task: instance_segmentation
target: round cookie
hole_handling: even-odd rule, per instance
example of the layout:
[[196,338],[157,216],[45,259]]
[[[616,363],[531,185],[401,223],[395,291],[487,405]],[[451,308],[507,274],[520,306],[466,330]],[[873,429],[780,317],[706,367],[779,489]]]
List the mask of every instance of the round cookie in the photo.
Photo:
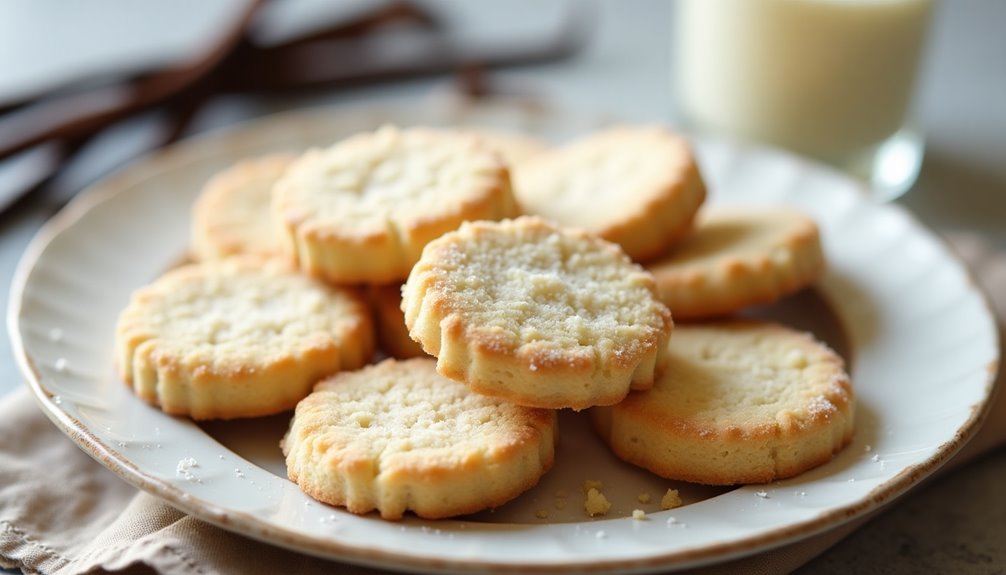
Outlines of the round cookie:
[[631,261],[616,245],[580,230],[564,229],[534,216],[499,222],[469,222],[429,244],[404,286],[402,304],[410,336],[436,357],[439,373],[465,383],[477,392],[534,407],[580,409],[619,402],[631,389],[648,389],[665,362],[666,342],[673,327],[669,310],[658,300],[652,276]]
[[474,136],[453,131],[416,128],[401,130],[386,126],[375,132],[356,135],[323,150],[311,150],[298,159],[273,188],[272,215],[279,221],[285,245],[306,272],[336,283],[392,283],[404,280],[427,242],[471,219],[498,219],[515,215],[517,208],[512,194],[508,170],[498,154]]
[[482,140],[491,148],[496,151],[513,171],[513,167],[522,165],[549,150],[549,146],[543,142],[539,140],[520,133],[502,130],[496,128],[474,127],[472,128],[464,128],[464,132],[469,133]]
[[666,478],[713,485],[767,482],[790,477],[830,460],[852,438],[854,413],[853,392],[841,358],[809,335],[773,323],[735,321],[677,326],[670,344],[670,365],[651,390],[632,394],[616,406],[595,408],[591,413],[595,429],[619,458]]
[[825,262],[817,225],[809,216],[791,209],[779,207],[739,208],[713,205],[702,211],[694,231],[662,257],[646,265],[655,277],[662,299],[672,310],[677,319],[703,318],[731,313],[748,306],[770,302],[795,292],[817,281],[824,274]]
[[689,145],[686,141],[662,127],[615,127],[589,135],[523,164],[514,173],[514,191],[524,213],[538,215],[566,226],[583,228],[620,245],[632,259],[642,261],[658,256],[683,237],[690,230],[694,216],[705,199],[706,190]]
[[116,331],[116,363],[121,376],[141,398],[172,414],[187,415],[195,419],[233,418],[265,415],[291,409],[319,379],[340,370],[360,368],[373,354],[373,328],[365,302],[352,290],[329,286],[302,275],[284,261],[247,257],[235,257],[176,268],[134,294],[127,308],[119,315]]
[[473,393],[462,385],[436,374],[433,359],[418,358],[404,361],[390,359],[359,371],[339,374],[318,384],[310,395],[298,404],[291,425],[281,444],[290,479],[313,498],[361,514],[377,510],[384,519],[399,520],[407,510],[430,519],[473,513],[488,508],[499,506],[535,485],[543,474],[551,468],[555,457],[556,419],[555,411],[522,407]]
[[245,160],[216,175],[208,181],[193,206],[192,219],[192,246],[195,258],[199,260],[217,259],[237,254],[279,255],[283,251],[269,210],[272,187],[296,157],[291,154],[275,154]]
[[367,290],[367,296],[373,310],[378,343],[382,351],[394,358],[403,359],[428,356],[419,344],[410,338],[404,319],[404,314],[401,308],[401,285],[387,285],[369,286]]

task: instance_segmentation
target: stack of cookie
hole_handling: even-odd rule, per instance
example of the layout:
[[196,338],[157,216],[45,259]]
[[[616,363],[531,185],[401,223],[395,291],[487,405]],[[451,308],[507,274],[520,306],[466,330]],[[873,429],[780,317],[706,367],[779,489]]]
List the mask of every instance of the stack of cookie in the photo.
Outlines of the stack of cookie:
[[[117,325],[117,366],[139,396],[171,413],[199,419],[249,417],[297,409],[282,445],[290,478],[315,498],[362,514],[374,510],[393,520],[408,512],[434,519],[500,505],[533,486],[555,461],[556,409],[589,409],[598,433],[619,457],[671,479],[717,484],[760,482],[791,476],[828,459],[851,438],[852,396],[840,358],[809,336],[772,324],[725,320],[679,323],[725,316],[746,307],[782,297],[813,283],[824,270],[818,228],[805,215],[789,210],[701,208],[707,193],[689,145],[662,127],[621,127],[593,134],[558,149],[521,135],[484,130],[385,127],[301,154],[248,159],[211,179],[193,209],[193,253],[198,262],[172,271],[136,293]],[[376,346],[389,358],[370,366]]]

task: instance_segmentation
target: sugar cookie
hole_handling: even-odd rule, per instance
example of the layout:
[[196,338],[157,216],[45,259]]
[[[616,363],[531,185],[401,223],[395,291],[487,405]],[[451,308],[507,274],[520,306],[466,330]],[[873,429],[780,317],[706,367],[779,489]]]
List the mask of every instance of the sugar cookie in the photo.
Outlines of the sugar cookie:
[[248,417],[275,413],[292,408],[320,378],[343,369],[355,369],[365,364],[373,353],[373,329],[366,304],[354,291],[328,286],[300,274],[284,261],[245,257],[236,257],[180,267],[135,292],[118,320],[116,332],[116,361],[120,374],[141,398],[160,407],[166,412],[201,419]]
[[792,209],[777,207],[742,208],[738,207],[710,206],[700,214],[695,231],[660,258],[646,265],[655,277],[662,299],[671,309],[677,319],[702,318],[730,313],[755,304],[768,303],[812,284],[824,274],[825,262],[817,224],[808,216]]
[[271,188],[296,157],[291,154],[275,154],[244,160],[219,173],[209,180],[194,204],[192,215],[192,241],[193,255],[200,260],[215,259],[238,254],[278,255],[282,253],[281,245],[270,214]]
[[520,133],[485,127],[476,127],[474,128],[464,128],[464,131],[481,139],[491,148],[496,151],[511,168],[522,165],[549,150],[549,146],[542,141]]
[[694,217],[706,195],[705,187],[688,143],[665,129],[656,127],[626,127],[610,129],[587,136],[523,164],[514,174],[514,191],[524,213],[538,215],[566,226],[583,228],[620,245],[632,259],[642,261],[658,256],[689,232]]
[[281,227],[286,247],[306,272],[336,283],[395,283],[404,280],[427,242],[459,226],[463,220],[508,218],[516,213],[508,171],[500,157],[477,138],[455,131],[414,128],[401,130],[388,126],[375,132],[356,135],[323,150],[311,150],[297,160],[274,187],[271,211]]
[[617,456],[666,478],[708,484],[763,483],[792,476],[830,460],[853,437],[854,406],[852,389],[841,358],[809,335],[773,323],[734,321],[677,326],[670,347],[671,358],[667,369],[650,391],[633,393],[618,405],[593,409],[591,413],[595,428]]
[[297,406],[289,431],[282,441],[289,477],[313,498],[360,514],[377,510],[384,519],[398,520],[408,510],[424,518],[438,518],[466,514],[501,505],[535,485],[554,462],[556,435],[555,411],[522,407],[473,393],[464,386],[437,374],[433,359],[417,358],[404,361],[390,359],[359,371],[339,374],[322,382]]
[[465,383],[478,392],[534,407],[579,409],[618,402],[632,389],[652,387],[655,372],[662,369],[672,323],[669,311],[657,298],[652,276],[630,260],[616,245],[580,230],[564,229],[534,216],[499,222],[471,222],[429,244],[404,286],[402,305],[411,336],[436,358],[439,373]]

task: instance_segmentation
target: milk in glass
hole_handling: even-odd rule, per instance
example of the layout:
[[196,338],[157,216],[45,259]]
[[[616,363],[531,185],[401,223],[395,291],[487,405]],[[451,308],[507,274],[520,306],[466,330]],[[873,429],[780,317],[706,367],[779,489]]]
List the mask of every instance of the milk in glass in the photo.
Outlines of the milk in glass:
[[[696,128],[729,133],[785,147],[857,172],[879,188],[906,187],[912,183],[890,181],[915,177],[921,160],[921,137],[910,125],[913,88],[933,0],[678,0],[675,37],[676,89],[683,117]],[[880,194],[892,196],[904,189],[877,189]]]

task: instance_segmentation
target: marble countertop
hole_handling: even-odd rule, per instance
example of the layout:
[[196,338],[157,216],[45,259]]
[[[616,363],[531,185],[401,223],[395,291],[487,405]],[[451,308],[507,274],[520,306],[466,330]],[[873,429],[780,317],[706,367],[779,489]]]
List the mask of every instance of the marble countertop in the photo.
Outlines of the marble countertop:
[[[1006,38],[1000,27],[1006,20],[1006,3],[999,0],[975,0],[938,3],[918,92],[919,116],[928,139],[921,177],[910,192],[897,201],[938,232],[970,231],[979,233],[1000,250],[1006,252],[1006,64]],[[990,573],[1006,571],[1006,492],[1006,449],[1001,448],[979,460],[918,487],[892,504],[885,512],[801,570],[810,573]],[[671,95],[672,3],[656,0],[598,1],[596,25],[588,45],[575,57],[565,61],[503,71],[492,77],[499,87],[538,94],[551,101],[596,110],[631,121],[675,121],[676,115]],[[0,277],[9,278],[31,236],[57,205],[91,179],[121,161],[123,151],[145,138],[151,118],[143,118],[103,136],[92,151],[45,192],[0,213]],[[290,99],[254,100],[231,99],[215,103],[196,120],[192,131],[201,131],[274,110],[306,105],[424,94],[445,89],[449,79],[431,78]],[[9,347],[7,332],[0,333],[0,394],[8,393],[21,384]],[[498,3],[478,3],[476,8],[441,2],[458,10],[462,18],[480,18],[501,21],[510,13]],[[6,307],[9,285],[0,283],[0,294]],[[25,55],[21,65],[31,66],[31,55]]]

